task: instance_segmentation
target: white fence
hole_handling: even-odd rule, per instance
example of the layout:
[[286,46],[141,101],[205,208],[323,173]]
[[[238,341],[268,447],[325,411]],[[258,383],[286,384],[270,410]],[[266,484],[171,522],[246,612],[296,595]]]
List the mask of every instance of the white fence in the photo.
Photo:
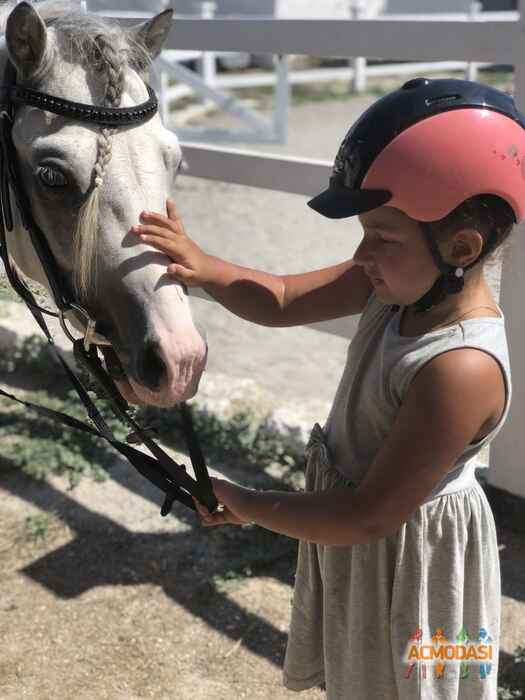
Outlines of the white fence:
[[[236,63],[249,65],[250,53],[241,53],[186,50],[164,50],[157,64],[158,75],[157,86],[163,120],[167,125],[177,102],[195,94],[203,100],[203,107],[194,106],[185,111],[192,116],[207,111],[212,104],[240,119],[248,126],[248,130],[210,130],[180,127],[177,132],[188,140],[205,141],[286,142],[290,89],[292,85],[339,80],[348,82],[354,94],[366,91],[368,78],[422,74],[449,71],[463,71],[466,79],[476,80],[478,69],[492,64],[484,62],[442,61],[369,65],[365,56],[356,56],[349,59],[347,67],[330,68],[326,67],[310,70],[289,70],[286,54],[275,58],[274,69],[256,73],[249,72],[218,74],[217,63],[225,60],[235,68]],[[483,12],[481,2],[470,0],[468,12],[396,14],[378,15],[372,11],[368,0],[347,0],[345,16],[359,21],[370,18],[391,21],[422,21],[426,22],[447,21],[479,22],[516,21],[520,15],[516,12]],[[263,118],[224,90],[275,86],[274,114],[270,120]],[[193,9],[200,9],[200,19],[214,19],[218,3],[211,0],[192,3]],[[94,0],[90,0],[89,6],[96,7],[99,14],[116,16],[122,18],[148,14],[143,12],[100,10]],[[197,61],[198,72],[191,71],[182,64],[190,60]]]
[[[369,66],[365,55],[349,58],[349,66],[333,69],[323,68],[315,70],[288,71],[288,81],[291,85],[335,80],[346,80],[351,83],[353,91],[357,93],[366,90],[368,77],[382,77],[390,75],[401,75],[415,72],[426,73],[437,71],[464,70],[466,79],[477,80],[477,68],[492,64],[488,63],[452,61],[410,64],[393,64]],[[480,22],[517,21],[519,16],[518,12],[483,12],[481,3],[475,0],[470,5],[470,12],[444,13],[386,14],[372,18],[390,21],[422,21],[426,22],[447,21]],[[254,74],[236,73],[217,76],[217,54],[207,51],[202,56],[202,76],[207,85],[225,89],[277,85],[278,78],[273,72]],[[355,0],[348,2],[353,19],[361,21],[369,17],[368,3],[364,0]],[[164,96],[168,103],[192,92],[190,86],[185,90],[179,85],[166,91]],[[202,2],[202,18],[209,19],[214,18],[215,2]],[[174,51],[171,60],[186,59],[184,52]]]
[[[525,22],[523,16],[525,0],[519,0],[523,5],[517,19],[497,21],[470,22],[441,19],[434,21],[380,19],[359,21],[242,19],[177,19],[168,39],[167,48],[181,50],[214,51],[237,51],[253,53],[300,54],[331,57],[374,56],[387,60],[436,61],[447,59],[470,62],[487,62],[515,66],[515,99],[521,110],[525,109]],[[510,356],[512,364],[514,392],[510,414],[491,451],[490,484],[525,498],[525,443],[522,438],[522,425],[525,414],[525,325],[522,321],[523,301],[525,297],[525,229],[522,225],[517,233],[519,240],[503,265],[500,302],[506,316]],[[332,163],[300,159],[284,158],[187,143],[183,147],[189,164],[189,175],[307,195],[311,195],[326,187]],[[332,330],[342,335],[336,323],[331,325]]]
[[[177,101],[193,94],[201,95],[207,106],[212,103],[221,106],[228,104],[232,112],[233,99],[224,94],[224,90],[275,86],[276,94],[273,121],[267,124],[258,116],[236,103],[236,116],[244,120],[253,129],[251,141],[285,141],[288,114],[290,86],[318,82],[341,80],[349,83],[353,92],[360,93],[366,91],[368,78],[421,74],[448,71],[464,71],[466,80],[477,80],[478,69],[492,64],[488,63],[457,61],[434,61],[430,63],[405,63],[369,65],[365,56],[358,56],[348,59],[348,67],[322,68],[311,70],[288,70],[286,55],[276,62],[276,70],[257,73],[217,74],[217,62],[224,59],[224,53],[176,51],[165,51],[163,55],[163,67],[159,86],[161,110],[166,123]],[[518,12],[483,12],[480,1],[472,0],[468,12],[395,15],[387,13],[380,18],[390,21],[411,20],[433,22],[442,21],[486,22],[517,21]],[[239,134],[226,131],[211,133],[182,129],[180,133],[192,140],[246,140],[246,132]],[[365,0],[348,0],[348,16],[357,21],[370,17],[370,3]],[[200,77],[194,76],[177,64],[190,58],[199,58]],[[211,19],[215,16],[216,2],[205,1],[200,3],[201,19]],[[174,78],[179,81],[177,85],[170,85],[169,78]],[[244,58],[248,66],[249,56],[246,52]]]

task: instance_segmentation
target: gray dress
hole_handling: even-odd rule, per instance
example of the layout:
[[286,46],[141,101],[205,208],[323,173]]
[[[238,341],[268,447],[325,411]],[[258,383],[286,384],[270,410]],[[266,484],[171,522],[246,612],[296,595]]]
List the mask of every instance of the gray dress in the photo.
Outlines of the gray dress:
[[[412,338],[398,335],[403,306],[396,313],[372,294],[361,316],[358,330],[349,347],[346,366],[324,429],[315,424],[307,449],[305,490],[320,491],[343,485],[357,487],[389,433],[413,377],[431,358],[455,348],[474,347],[488,352],[500,363],[506,386],[505,410],[499,422],[483,440],[469,445],[440,484],[393,535],[349,547],[336,547],[300,542],[292,608],[292,615],[283,673],[284,687],[298,691],[324,684],[329,700],[496,700],[500,609],[500,570],[495,524],[488,501],[475,476],[480,450],[498,434],[509,412],[512,389],[504,316],[471,319]],[[433,666],[429,659],[433,649],[446,656]],[[457,660],[468,653],[468,663]]]

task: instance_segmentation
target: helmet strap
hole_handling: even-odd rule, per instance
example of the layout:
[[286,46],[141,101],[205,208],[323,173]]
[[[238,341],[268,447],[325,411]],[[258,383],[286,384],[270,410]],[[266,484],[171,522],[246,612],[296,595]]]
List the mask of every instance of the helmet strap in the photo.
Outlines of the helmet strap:
[[442,273],[428,292],[411,305],[414,309],[416,313],[422,313],[439,304],[449,295],[461,292],[464,286],[464,269],[460,267],[447,266],[450,268],[446,273]]
[[[442,274],[436,280],[432,287],[418,300],[409,306],[419,313],[426,311],[442,302],[449,294],[456,294],[462,291],[464,287],[464,273],[470,269],[488,255],[496,245],[497,239],[496,231],[494,231],[477,259],[464,268],[450,265],[443,261],[434,235],[425,222],[419,222],[434,261]],[[393,312],[399,310],[399,305],[392,305]]]
[[437,279],[429,291],[418,300],[411,305],[417,314],[426,311],[442,302],[447,296],[461,292],[464,286],[464,272],[475,264],[476,261],[465,268],[452,266],[444,262],[441,256],[434,234],[424,222],[419,222],[435,263],[442,273]]

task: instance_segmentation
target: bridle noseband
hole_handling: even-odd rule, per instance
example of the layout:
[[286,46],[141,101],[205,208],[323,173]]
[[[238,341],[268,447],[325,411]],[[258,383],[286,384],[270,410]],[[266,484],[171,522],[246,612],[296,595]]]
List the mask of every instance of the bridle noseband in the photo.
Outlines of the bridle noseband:
[[[17,155],[12,138],[12,129],[17,105],[28,105],[78,121],[104,127],[119,128],[143,124],[157,113],[158,103],[154,90],[147,84],[149,99],[142,104],[132,107],[120,108],[91,105],[70,101],[16,85],[16,70],[8,59],[0,89],[0,252],[10,284],[28,306],[81,399],[94,426],[86,425],[67,415],[20,400],[4,391],[0,393],[46,416],[65,423],[71,427],[103,438],[128,459],[139,472],[166,494],[161,514],[167,515],[176,499],[195,511],[192,495],[212,512],[216,509],[217,503],[202,453],[194,432],[190,408],[183,401],[180,405],[185,436],[196,479],[189,476],[184,465],[179,465],[150,438],[146,431],[139,426],[128,412],[130,407],[120,394],[113,380],[104,368],[98,354],[97,346],[110,343],[96,334],[96,322],[75,299],[69,284],[57,265],[45,235],[33,217],[29,200],[24,190],[17,165]],[[58,313],[40,307],[29,289],[22,281],[11,264],[7,246],[6,232],[14,230],[14,220],[11,203],[13,197],[24,227],[28,232],[47,279]],[[53,339],[42,314],[58,317],[64,331],[73,344],[74,356],[78,364],[86,370],[119,419],[131,427],[132,431],[127,439],[128,443],[144,443],[155,457],[152,457],[115,439],[82,383],[65,362],[55,348]],[[66,322],[71,313],[85,325],[84,338],[75,339]]]

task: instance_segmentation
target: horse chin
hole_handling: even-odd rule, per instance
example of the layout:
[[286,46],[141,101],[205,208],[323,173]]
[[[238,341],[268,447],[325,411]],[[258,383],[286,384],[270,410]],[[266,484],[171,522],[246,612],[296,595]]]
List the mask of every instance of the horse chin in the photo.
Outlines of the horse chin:
[[180,402],[190,398],[195,395],[198,387],[192,387],[179,396],[174,396],[172,391],[167,390],[159,392],[154,392],[128,378],[123,379],[114,380],[117,387],[122,397],[129,403],[143,405],[149,405],[161,408],[169,408]]
[[121,395],[128,403],[144,405],[147,405],[149,402],[140,398],[134,390],[129,380],[125,379],[126,380],[114,380],[117,387]]

